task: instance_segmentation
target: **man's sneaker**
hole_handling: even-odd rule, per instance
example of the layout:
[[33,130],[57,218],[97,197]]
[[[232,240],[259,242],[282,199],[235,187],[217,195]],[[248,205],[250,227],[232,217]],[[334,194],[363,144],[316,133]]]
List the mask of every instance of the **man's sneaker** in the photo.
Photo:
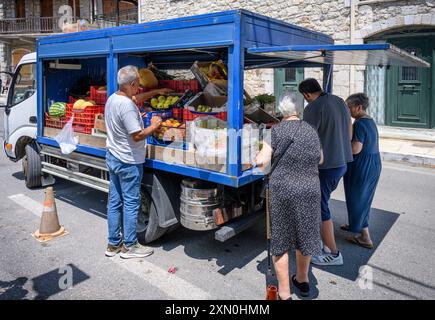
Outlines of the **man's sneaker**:
[[325,266],[336,266],[343,265],[343,258],[340,251],[336,254],[330,253],[325,253],[325,251],[322,255],[318,256],[313,256],[311,259],[311,263],[316,265]]
[[105,254],[108,257],[112,257],[114,256],[121,251],[122,245],[122,243],[117,246],[114,246],[110,244],[108,244]]
[[137,243],[133,245],[126,248],[125,244],[122,248],[122,251],[120,255],[120,257],[124,259],[137,258],[143,258],[153,254],[154,250],[150,247],[140,245],[142,244]]

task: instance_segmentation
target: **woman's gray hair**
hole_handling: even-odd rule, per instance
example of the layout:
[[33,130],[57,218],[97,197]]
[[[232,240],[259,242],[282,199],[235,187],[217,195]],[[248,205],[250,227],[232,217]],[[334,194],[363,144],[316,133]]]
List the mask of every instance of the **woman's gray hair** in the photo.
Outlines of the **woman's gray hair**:
[[119,70],[117,76],[117,81],[119,86],[123,86],[128,84],[134,81],[139,78],[138,68],[132,65],[127,65]]
[[365,93],[357,93],[350,95],[346,100],[346,102],[349,106],[354,107],[358,106],[362,106],[363,110],[366,110],[369,106],[369,99]]
[[301,97],[296,93],[286,93],[280,100],[278,106],[278,108],[281,113],[284,117],[287,117],[293,115],[299,115],[302,113],[303,109],[303,101]]

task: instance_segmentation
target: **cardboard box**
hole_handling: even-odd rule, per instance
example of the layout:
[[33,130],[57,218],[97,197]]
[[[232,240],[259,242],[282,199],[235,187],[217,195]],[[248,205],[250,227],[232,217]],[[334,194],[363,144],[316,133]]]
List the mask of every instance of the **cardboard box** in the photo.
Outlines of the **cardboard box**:
[[100,113],[95,115],[94,128],[102,132],[107,133],[107,130],[105,125],[105,121],[104,114],[103,114]]

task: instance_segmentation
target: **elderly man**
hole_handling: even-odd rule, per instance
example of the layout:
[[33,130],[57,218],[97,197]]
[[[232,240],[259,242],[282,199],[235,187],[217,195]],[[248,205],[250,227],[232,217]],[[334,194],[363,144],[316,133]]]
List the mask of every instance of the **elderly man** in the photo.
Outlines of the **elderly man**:
[[[105,256],[112,257],[121,251],[120,258],[142,258],[153,254],[152,248],[140,245],[137,240],[136,229],[137,217],[141,202],[141,183],[146,152],[145,145],[145,139],[155,131],[161,125],[161,120],[158,116],[151,119],[151,125],[144,129],[143,121],[139,111],[132,99],[140,101],[148,99],[157,94],[167,94],[168,89],[155,90],[135,96],[139,87],[139,74],[137,68],[133,66],[127,66],[120,69],[117,77],[119,90],[110,96],[105,107],[105,119],[107,130],[107,150],[106,161],[110,176],[108,212],[108,244]],[[121,238],[121,217],[123,217],[123,238]]]
[[311,263],[318,265],[343,265],[343,258],[336,245],[334,234],[334,230],[329,207],[330,194],[337,188],[340,180],[346,172],[347,168],[347,163],[353,161],[351,145],[352,131],[352,125],[350,113],[343,99],[337,96],[323,92],[317,80],[310,78],[301,82],[298,89],[308,103],[303,114],[303,120],[312,125],[318,133],[321,143],[324,156],[324,161],[319,167],[319,173],[321,192],[322,239],[324,244],[329,250],[324,249],[323,255],[317,256],[313,256]]

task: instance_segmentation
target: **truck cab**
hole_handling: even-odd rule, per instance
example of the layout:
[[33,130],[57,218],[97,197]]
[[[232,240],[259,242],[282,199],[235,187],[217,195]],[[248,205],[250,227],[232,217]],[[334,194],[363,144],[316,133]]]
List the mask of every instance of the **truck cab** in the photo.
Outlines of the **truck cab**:
[[36,53],[31,53],[24,56],[16,67],[8,90],[6,104],[0,107],[4,108],[4,138],[3,148],[7,157],[13,161],[18,161],[26,156],[26,146],[30,144],[35,140],[37,132],[37,101],[36,78]]

